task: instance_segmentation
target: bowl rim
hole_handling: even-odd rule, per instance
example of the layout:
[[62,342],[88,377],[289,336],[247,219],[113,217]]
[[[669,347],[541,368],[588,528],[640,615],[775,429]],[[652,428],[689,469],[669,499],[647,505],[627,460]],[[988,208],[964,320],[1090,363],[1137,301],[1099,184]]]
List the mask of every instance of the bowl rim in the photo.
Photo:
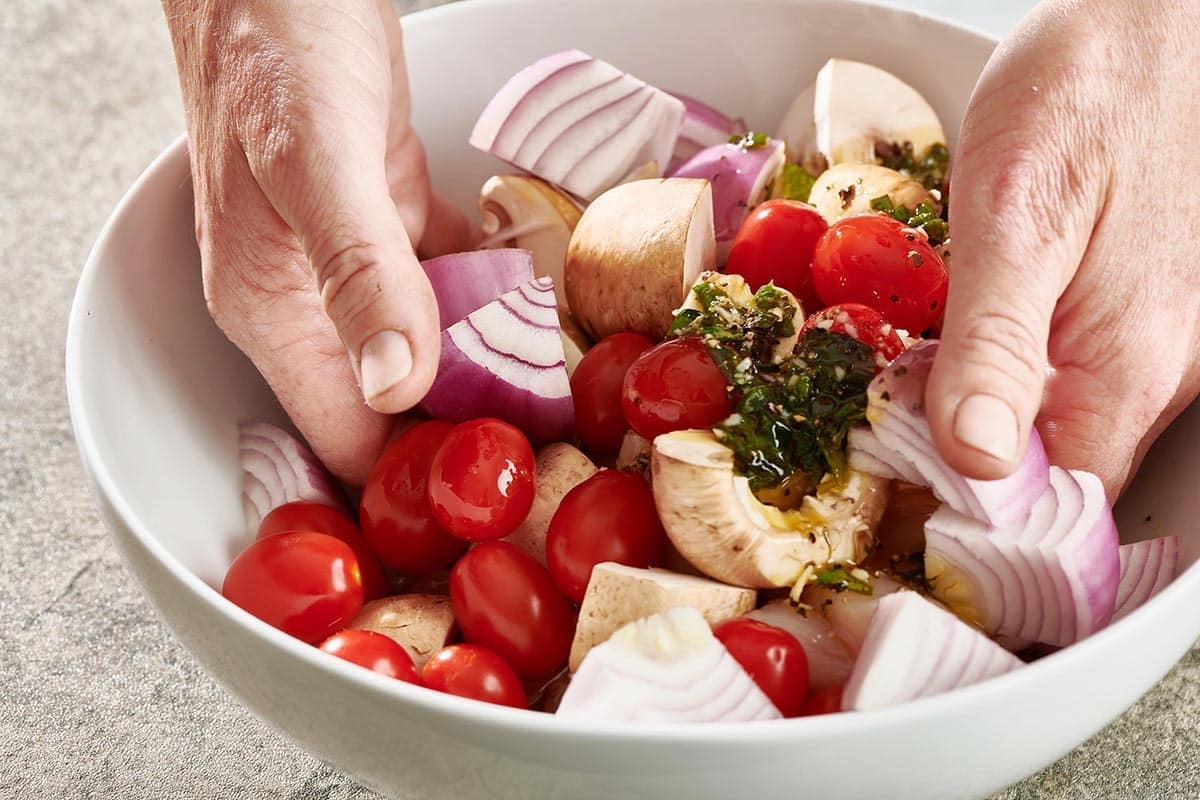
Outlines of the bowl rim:
[[[739,748],[777,741],[781,733],[834,736],[920,724],[921,719],[966,712],[976,700],[1009,692],[1011,687],[1064,675],[1078,669],[1104,650],[1115,637],[1129,637],[1138,621],[1187,591],[1200,597],[1200,561],[1191,565],[1146,604],[1086,639],[1011,672],[970,686],[885,708],[813,717],[746,722],[721,722],[704,724],[596,722],[492,705],[429,690],[380,675],[327,654],[287,635],[235,606],[166,550],[131,506],[124,491],[116,484],[92,428],[90,407],[81,369],[85,347],[81,326],[117,227],[140,205],[147,186],[161,181],[164,173],[187,163],[187,136],[183,133],[158,154],[128,189],[104,225],[84,264],[70,310],[65,347],[66,389],[71,422],[83,462],[97,495],[108,502],[124,527],[151,556],[210,613],[262,640],[265,645],[388,702],[398,702],[410,711],[441,713],[454,721],[486,727],[496,732],[574,737],[576,741],[618,741],[640,745],[719,745]],[[858,6],[900,15],[955,31],[994,47],[997,38],[972,26],[870,0],[840,0],[839,5]],[[405,16],[406,29],[427,20],[467,13],[480,6],[504,6],[515,0],[472,0],[428,9]],[[763,0],[776,5],[807,4],[811,0]],[[533,0],[545,4],[559,4],[562,0]]]

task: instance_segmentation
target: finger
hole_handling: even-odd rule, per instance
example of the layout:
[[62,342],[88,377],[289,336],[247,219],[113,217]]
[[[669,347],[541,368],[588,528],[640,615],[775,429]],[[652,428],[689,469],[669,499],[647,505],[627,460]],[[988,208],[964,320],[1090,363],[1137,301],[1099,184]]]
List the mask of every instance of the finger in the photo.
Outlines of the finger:
[[473,249],[482,238],[482,231],[473,226],[466,216],[437,192],[433,192],[430,198],[429,212],[424,234],[419,247],[420,254],[427,258]]
[[[256,102],[258,113],[248,114],[243,139],[249,165],[269,201],[298,237],[309,260],[326,311],[340,337],[368,406],[388,414],[408,409],[425,394],[436,372],[439,342],[436,304],[390,191],[387,157],[393,152],[421,152],[414,135],[406,129],[397,144],[388,140],[392,98],[389,88],[392,78],[386,35],[377,17],[367,21],[350,19],[351,11],[377,13],[373,4],[348,4],[347,19],[326,14],[319,21],[323,31],[345,24],[344,35],[312,37],[298,62],[290,65],[292,76],[286,89]],[[385,55],[373,66],[379,72],[365,75],[363,62],[362,49]],[[415,183],[425,180],[423,155],[413,161],[406,176]],[[344,38],[376,37],[351,48]],[[306,22],[302,17],[294,23],[301,32]]]
[[[940,348],[927,388],[928,417],[936,446],[949,465],[972,478],[995,479],[1011,473],[1021,459],[1042,398],[1047,365],[1047,342],[1056,301],[1074,276],[1096,219],[1098,193],[1091,175],[1072,166],[1079,142],[1071,140],[1072,122],[1055,108],[1061,97],[1013,96],[1015,91],[1027,91],[1029,78],[1015,82],[1000,74],[986,72],[969,106],[962,130],[950,199],[953,269]],[[1042,95],[1056,95],[1049,80]]]

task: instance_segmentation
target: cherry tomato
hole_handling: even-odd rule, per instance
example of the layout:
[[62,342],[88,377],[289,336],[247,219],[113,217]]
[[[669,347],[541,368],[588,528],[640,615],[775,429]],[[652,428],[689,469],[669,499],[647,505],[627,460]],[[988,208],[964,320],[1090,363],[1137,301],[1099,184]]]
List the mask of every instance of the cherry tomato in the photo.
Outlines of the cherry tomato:
[[445,531],[435,520],[426,494],[431,463],[438,448],[453,429],[453,424],[441,421],[427,421],[410,428],[388,446],[375,464],[364,487],[360,502],[360,520],[365,537],[386,564],[401,572],[422,575],[447,567],[466,550],[466,543]]
[[573,488],[564,496],[549,525],[546,543],[546,553],[550,575],[563,594],[577,603],[582,601],[593,568],[596,564],[609,561],[640,568],[662,566],[665,560],[668,541],[655,506],[653,496],[645,480],[635,475],[615,470],[602,470]]
[[773,199],[760,204],[747,217],[737,232],[728,257],[725,272],[742,276],[754,291],[773,279],[775,285],[793,292],[807,312],[820,307],[812,277],[813,252],[817,242],[829,226],[813,206],[798,201],[783,199]]
[[482,646],[471,644],[455,644],[443,648],[427,662],[422,672],[422,681],[427,688],[454,695],[517,708],[526,708],[528,703],[523,686],[515,671],[501,656]]
[[813,256],[813,277],[817,293],[824,304],[863,303],[877,310],[897,326],[916,334],[931,327],[943,313],[948,287],[948,273],[944,263],[923,234],[890,217],[874,214],[849,217],[836,221],[820,238]]
[[321,650],[389,677],[416,684],[420,682],[413,660],[403,646],[386,635],[366,630],[346,629],[325,639],[319,646]]
[[324,504],[306,501],[295,501],[277,507],[268,513],[260,523],[257,534],[258,540],[274,534],[291,531],[324,533],[345,542],[355,553],[361,573],[365,601],[385,596],[387,592],[387,582],[380,560],[362,533],[350,518],[343,513]]
[[653,340],[635,333],[617,333],[602,339],[583,356],[570,379],[571,390],[574,404],[576,432],[584,445],[596,453],[613,454],[619,449],[627,426],[622,407],[622,386],[627,370],[640,354],[654,346]]
[[527,516],[535,495],[535,465],[532,447],[522,432],[508,423],[492,418],[482,418],[461,423],[452,430],[437,450],[431,463],[427,494],[435,521],[450,533],[466,541],[485,541],[502,538],[512,532]]
[[284,632],[310,643],[318,642],[345,626],[362,609],[363,591],[358,563],[353,551],[343,542],[326,534],[310,532],[288,532],[273,535],[256,541],[237,556],[226,574],[221,593],[236,605]]
[[623,410],[630,427],[647,440],[674,430],[711,427],[732,413],[734,406],[727,380],[710,356],[707,346],[697,336],[666,341],[643,353],[628,369],[623,384]]
[[799,716],[807,716],[836,713],[842,710],[843,685],[835,685],[811,692],[801,708]]
[[546,569],[532,557],[508,542],[494,541],[475,546],[460,559],[451,572],[450,595],[455,618],[466,641],[482,645],[496,652],[524,679],[534,680],[552,677],[566,662],[574,635],[575,613],[569,602],[558,590]]
[[877,369],[881,369],[904,351],[905,345],[895,328],[876,309],[857,303],[845,303],[827,308],[809,316],[803,325],[802,332],[815,328],[820,328],[849,336],[874,349]]
[[807,657],[801,644],[793,635],[782,629],[757,620],[742,617],[726,621],[714,628],[714,634],[785,717],[799,716],[808,690],[809,670]]

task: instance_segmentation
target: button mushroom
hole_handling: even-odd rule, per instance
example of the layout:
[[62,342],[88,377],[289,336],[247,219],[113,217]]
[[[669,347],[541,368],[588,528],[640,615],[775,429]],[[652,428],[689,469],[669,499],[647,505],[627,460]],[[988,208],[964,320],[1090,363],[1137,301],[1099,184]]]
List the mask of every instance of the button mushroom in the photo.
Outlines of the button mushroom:
[[431,594],[404,594],[378,599],[365,604],[358,615],[349,623],[348,628],[368,630],[388,636],[403,646],[412,658],[418,673],[433,655],[450,641],[455,629],[455,620],[449,597]]
[[556,442],[547,445],[537,452],[535,463],[535,498],[528,514],[519,526],[506,538],[510,542],[531,555],[544,566],[546,562],[545,547],[548,526],[563,497],[573,488],[599,470],[594,463],[578,449],[567,443]]
[[840,59],[830,59],[819,71],[814,85],[813,108],[815,144],[831,166],[846,163],[875,163],[877,142],[891,143],[911,143],[913,152],[921,157],[933,144],[944,143],[946,138],[937,115],[921,94],[892,74],[872,65]]
[[676,607],[688,606],[698,609],[711,626],[744,614],[755,607],[756,593],[752,590],[727,585],[703,578],[679,574],[660,569],[642,569],[606,562],[594,567],[580,610],[576,631],[569,658],[569,668],[573,673],[590,650],[607,639],[621,627],[635,620]]
[[682,555],[702,572],[725,583],[754,588],[793,586],[810,567],[830,563],[858,563],[866,554],[887,501],[888,480],[848,469],[841,481],[826,475],[814,493],[805,497],[798,509],[786,511],[757,501],[745,477],[736,473],[733,453],[706,430],[686,430],[660,435],[653,441],[652,482],[656,505],[668,536]]
[[608,190],[587,207],[570,240],[565,267],[565,287],[571,313],[586,333],[596,339],[625,330],[660,339],[667,333],[675,310],[701,272],[715,268],[715,242],[711,188],[706,180],[675,178],[633,181]]
[[860,163],[845,163],[830,168],[818,176],[813,185],[809,201],[829,224],[841,218],[871,212],[871,201],[886,194],[894,206],[914,209],[928,199],[940,214],[941,201],[920,183],[894,170],[874,164]]

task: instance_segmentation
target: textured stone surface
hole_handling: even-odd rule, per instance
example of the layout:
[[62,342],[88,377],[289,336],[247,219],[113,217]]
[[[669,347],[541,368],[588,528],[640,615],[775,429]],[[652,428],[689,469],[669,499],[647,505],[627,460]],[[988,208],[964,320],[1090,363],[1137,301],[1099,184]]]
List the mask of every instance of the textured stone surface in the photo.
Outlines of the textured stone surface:
[[[90,244],[123,191],[149,160],[177,135],[182,123],[170,51],[157,3],[147,0],[4,0],[0,8],[0,366],[0,798],[182,798],[364,800],[378,797],[303,753],[237,706],[166,632],[118,560],[87,493],[70,431],[62,372],[64,331],[74,285]],[[1200,651],[1193,650],[1155,690],[1100,735],[1051,768],[999,796],[1008,800],[1111,800],[1200,798]],[[924,5],[952,12],[970,4],[977,25],[1001,30],[1019,15],[1018,2],[954,3],[927,0]]]

